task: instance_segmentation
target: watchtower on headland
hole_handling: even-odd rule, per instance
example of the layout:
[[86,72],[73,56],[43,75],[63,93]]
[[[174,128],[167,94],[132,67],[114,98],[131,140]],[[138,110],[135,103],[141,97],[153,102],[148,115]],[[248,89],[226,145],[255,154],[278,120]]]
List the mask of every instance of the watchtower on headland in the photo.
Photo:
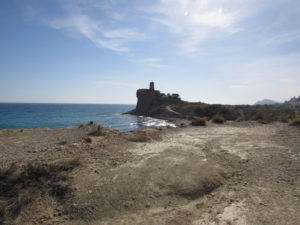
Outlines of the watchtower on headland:
[[154,82],[150,82],[149,90],[152,91],[156,90],[154,88]]
[[181,100],[178,94],[169,94],[167,95],[162,93],[158,90],[155,90],[154,83],[155,82],[150,82],[149,87],[149,89],[138,89],[136,95],[138,100],[137,102],[136,109],[130,113],[137,115],[145,115],[149,116],[150,115],[161,106],[165,104],[172,104],[181,102]]

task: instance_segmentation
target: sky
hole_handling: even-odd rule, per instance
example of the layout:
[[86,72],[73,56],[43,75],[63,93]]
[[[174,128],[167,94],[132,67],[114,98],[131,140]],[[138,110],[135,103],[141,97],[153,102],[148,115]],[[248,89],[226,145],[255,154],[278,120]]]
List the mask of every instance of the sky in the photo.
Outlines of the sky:
[[281,102],[300,95],[300,0],[295,0],[128,0],[0,0],[0,102],[69,103],[91,103],[136,104],[136,89],[141,88],[148,88],[150,81],[154,81],[157,89],[164,93],[179,93],[183,100],[198,102],[229,104],[251,104],[266,98]]

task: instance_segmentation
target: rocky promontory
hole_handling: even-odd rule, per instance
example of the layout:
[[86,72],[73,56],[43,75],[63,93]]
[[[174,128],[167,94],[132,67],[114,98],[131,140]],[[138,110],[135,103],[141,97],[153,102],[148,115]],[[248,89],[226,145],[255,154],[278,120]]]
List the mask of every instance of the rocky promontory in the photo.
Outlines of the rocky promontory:
[[221,117],[225,120],[229,120],[244,121],[253,120],[267,123],[277,121],[284,122],[288,122],[296,118],[299,113],[298,99],[294,98],[284,104],[262,105],[233,105],[213,104],[209,104],[201,102],[189,102],[181,100],[178,94],[164,94],[154,88],[154,82],[150,82],[150,86],[149,89],[138,89],[136,93],[137,99],[137,103],[136,108],[126,113],[141,116],[148,116],[161,119],[167,119],[173,121],[182,122],[182,120],[192,120],[195,118],[204,118],[206,121],[211,120],[216,117]]
[[150,84],[149,89],[138,89],[136,93],[137,98],[137,102],[136,109],[133,110],[127,113],[140,116],[151,116],[164,113],[166,107],[167,106],[171,104],[177,104],[182,102],[178,94],[166,94],[162,93],[158,90],[155,90],[154,86],[154,82],[150,82]]

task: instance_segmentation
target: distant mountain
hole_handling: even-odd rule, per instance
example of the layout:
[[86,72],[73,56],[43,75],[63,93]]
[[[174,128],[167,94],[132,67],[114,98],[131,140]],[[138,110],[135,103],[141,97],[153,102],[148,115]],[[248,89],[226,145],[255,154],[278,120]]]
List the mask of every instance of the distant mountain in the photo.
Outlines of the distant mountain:
[[254,104],[257,105],[270,105],[277,104],[279,103],[273,100],[267,99],[263,99],[265,100],[258,101]]
[[286,104],[289,104],[297,108],[300,108],[300,95],[297,99],[297,97],[295,97],[292,98],[288,101],[283,102]]

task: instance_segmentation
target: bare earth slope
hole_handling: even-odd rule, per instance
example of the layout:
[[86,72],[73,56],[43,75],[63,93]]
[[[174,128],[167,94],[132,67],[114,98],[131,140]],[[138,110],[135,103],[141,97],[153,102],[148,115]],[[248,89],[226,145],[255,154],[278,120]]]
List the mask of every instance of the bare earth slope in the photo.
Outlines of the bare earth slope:
[[250,122],[228,123],[224,125],[210,124],[206,127],[189,127],[177,129],[152,129],[145,131],[121,133],[117,131],[105,131],[99,136],[90,136],[97,129],[96,125],[56,130],[41,129],[18,131],[0,131],[0,164],[3,169],[13,162],[20,164],[47,162],[80,156],[83,165],[70,172],[70,184],[73,191],[71,195],[61,201],[46,193],[41,197],[34,197],[31,202],[24,206],[14,218],[8,218],[3,224],[117,224],[202,225],[261,225],[265,224],[296,225],[300,223],[300,129],[280,123],[264,125]]

